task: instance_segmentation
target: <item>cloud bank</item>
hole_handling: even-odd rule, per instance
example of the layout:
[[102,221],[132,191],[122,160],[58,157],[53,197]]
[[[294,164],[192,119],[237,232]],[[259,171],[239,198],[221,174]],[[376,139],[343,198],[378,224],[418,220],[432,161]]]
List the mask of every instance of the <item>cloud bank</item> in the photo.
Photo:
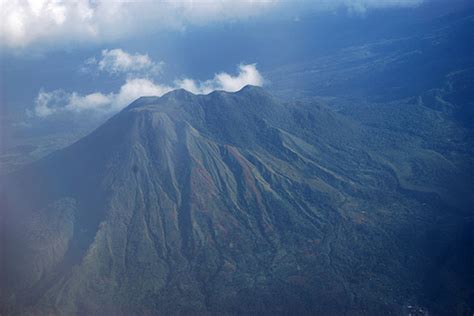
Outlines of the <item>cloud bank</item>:
[[397,7],[409,7],[419,5],[424,0],[310,0],[294,1],[274,0],[200,0],[160,1],[156,0],[140,1],[84,0],[67,1],[49,0],[0,0],[0,45],[12,48],[24,48],[37,44],[53,47],[59,47],[65,44],[76,44],[82,42],[104,42],[126,37],[135,36],[147,30],[172,29],[179,30],[191,25],[220,21],[229,21],[257,17],[270,12],[278,14],[278,10],[300,10],[304,13],[310,10],[320,11],[344,8],[352,12],[364,12],[370,9]]
[[[238,66],[238,73],[234,76],[224,72],[216,74],[213,79],[207,80],[202,82],[187,78],[176,80],[173,85],[159,84],[148,78],[128,78],[120,88],[118,92],[106,94],[98,92],[82,95],[76,92],[68,92],[61,90],[47,91],[41,90],[35,100],[35,106],[33,110],[29,112],[30,116],[34,116],[43,118],[55,115],[77,113],[86,113],[103,114],[112,113],[118,111],[126,106],[136,99],[142,96],[161,96],[166,93],[179,88],[185,89],[196,94],[206,94],[216,90],[222,90],[230,92],[238,91],[246,85],[250,85],[263,86],[264,80],[257,69],[255,64],[242,64]],[[101,63],[96,63],[99,67]]]

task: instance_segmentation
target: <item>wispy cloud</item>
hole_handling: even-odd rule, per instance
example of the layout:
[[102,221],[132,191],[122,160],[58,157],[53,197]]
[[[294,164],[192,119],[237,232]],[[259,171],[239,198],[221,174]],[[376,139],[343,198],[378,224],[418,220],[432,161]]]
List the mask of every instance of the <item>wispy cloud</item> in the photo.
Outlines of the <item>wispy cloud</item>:
[[419,5],[425,1],[423,0],[351,0],[345,1],[333,1],[333,6],[339,6],[339,7],[343,6],[347,8],[349,12],[358,13],[364,13],[371,9],[378,9],[396,7],[411,7]]
[[146,54],[137,54],[139,53],[132,54],[120,49],[112,49],[110,50],[106,49],[101,51],[101,56],[98,58],[94,57],[87,59],[82,69],[87,71],[96,70],[116,75],[120,74],[124,74],[128,76],[134,76],[142,74],[155,75],[161,72],[164,62],[155,62]]

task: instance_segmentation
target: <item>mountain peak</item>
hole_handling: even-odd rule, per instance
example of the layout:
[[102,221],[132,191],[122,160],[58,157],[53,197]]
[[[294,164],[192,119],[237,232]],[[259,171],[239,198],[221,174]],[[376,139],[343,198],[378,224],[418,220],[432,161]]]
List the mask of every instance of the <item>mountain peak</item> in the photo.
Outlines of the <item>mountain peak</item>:
[[195,94],[185,89],[181,88],[179,88],[166,93],[161,97],[164,98],[181,98],[186,97],[195,96]]
[[237,93],[242,92],[265,92],[265,90],[260,86],[252,85],[248,84],[246,85],[238,91],[237,92]]
[[234,94],[249,96],[247,97],[256,98],[266,98],[273,99],[273,96],[269,93],[263,88],[259,86],[250,85],[246,85]]
[[214,90],[214,91],[210,93],[210,95],[221,94],[239,95],[240,94],[263,94],[270,95],[261,87],[253,85],[246,85],[239,90],[232,92],[224,90]]

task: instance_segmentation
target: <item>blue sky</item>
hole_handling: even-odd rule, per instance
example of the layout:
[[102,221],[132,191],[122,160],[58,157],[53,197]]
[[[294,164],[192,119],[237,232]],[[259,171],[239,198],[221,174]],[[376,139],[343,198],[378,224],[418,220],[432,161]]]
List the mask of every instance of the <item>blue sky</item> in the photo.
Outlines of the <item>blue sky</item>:
[[[62,115],[72,116],[84,113],[102,114],[115,112],[143,94],[160,95],[172,89],[183,88],[195,93],[207,93],[216,89],[235,91],[247,84],[271,86],[271,82],[265,78],[265,72],[288,63],[312,58],[323,53],[379,36],[379,31],[393,29],[400,33],[428,14],[427,1],[417,0],[347,0],[283,1],[199,1],[159,2],[79,1],[73,2],[0,0],[2,27],[0,32],[1,62],[1,115],[13,116],[17,119],[41,120]],[[384,25],[384,18],[392,14],[403,14],[408,18],[397,25]],[[453,7],[440,1],[438,6]]]

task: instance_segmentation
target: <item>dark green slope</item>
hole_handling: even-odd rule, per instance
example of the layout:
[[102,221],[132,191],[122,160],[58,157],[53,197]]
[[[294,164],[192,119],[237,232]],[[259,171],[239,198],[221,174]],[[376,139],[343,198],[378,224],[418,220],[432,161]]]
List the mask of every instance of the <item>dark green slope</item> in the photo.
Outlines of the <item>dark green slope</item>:
[[[436,259],[429,244],[435,230],[440,244],[448,243],[443,236],[461,215],[436,190],[420,189],[400,180],[396,165],[370,140],[370,129],[318,104],[282,103],[257,87],[247,87],[236,93],[215,92],[205,96],[197,96],[180,89],[160,98],[148,97],[140,98],[88,136],[78,142],[2,179],[2,307],[6,314],[123,314],[190,313],[194,314],[287,313],[334,315],[353,314],[407,313],[410,305],[432,308],[424,296],[426,289],[425,270],[433,266]],[[463,296],[457,296],[459,288],[455,285],[446,292],[452,301],[436,307],[437,311],[452,311],[454,306],[467,312],[472,309],[468,296],[472,289],[463,289]],[[449,228],[442,230],[437,226],[442,219]],[[447,268],[448,275],[459,270]]]

